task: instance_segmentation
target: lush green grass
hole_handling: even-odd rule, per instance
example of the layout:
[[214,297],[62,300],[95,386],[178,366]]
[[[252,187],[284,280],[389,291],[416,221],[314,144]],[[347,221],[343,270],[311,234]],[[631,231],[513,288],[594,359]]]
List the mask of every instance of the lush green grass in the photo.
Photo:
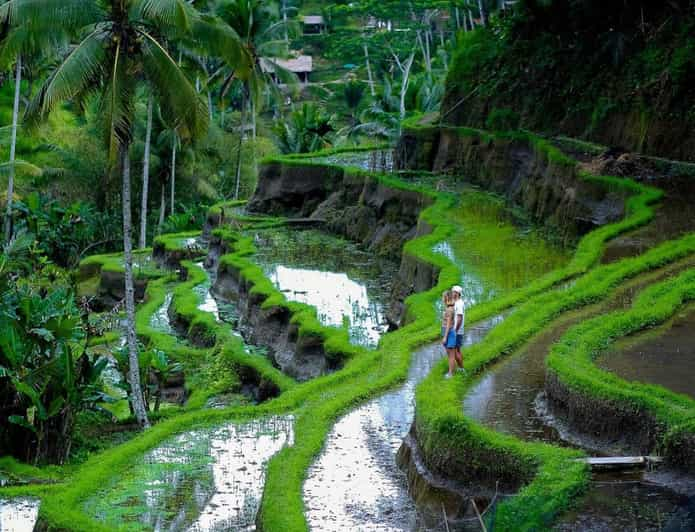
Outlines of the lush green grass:
[[187,240],[194,239],[200,236],[200,230],[190,231],[179,233],[172,233],[158,236],[154,238],[153,249],[155,251],[160,249],[166,252],[184,251],[187,249],[183,245]]
[[[547,361],[548,370],[573,394],[606,401],[622,411],[629,412],[636,417],[646,416],[655,419],[661,429],[659,447],[667,452],[681,453],[676,440],[688,433],[692,439],[695,435],[695,401],[691,398],[675,393],[657,385],[626,381],[613,373],[602,370],[593,361],[611,346],[615,340],[662,323],[671,317],[685,304],[695,299],[695,270],[690,269],[677,276],[649,287],[641,293],[630,309],[616,312],[587,321],[570,329],[552,349]],[[687,467],[694,467],[695,463],[688,463]],[[695,234],[690,239],[695,240]]]
[[[124,273],[123,253],[115,253],[99,255],[94,255],[86,258],[81,261],[79,267],[79,280],[84,281],[106,271],[118,273]],[[134,251],[133,256],[133,271],[135,278],[145,278],[152,279],[160,277],[166,273],[166,272],[158,267],[151,258],[151,248],[146,248],[142,250]]]
[[448,214],[457,231],[448,239],[456,261],[465,273],[474,273],[484,281],[490,295],[497,295],[514,290],[565,264],[571,256],[571,250],[550,244],[532,225],[523,221],[520,227],[516,225],[513,215],[509,213],[503,198],[475,190],[467,190],[461,193],[458,205]]

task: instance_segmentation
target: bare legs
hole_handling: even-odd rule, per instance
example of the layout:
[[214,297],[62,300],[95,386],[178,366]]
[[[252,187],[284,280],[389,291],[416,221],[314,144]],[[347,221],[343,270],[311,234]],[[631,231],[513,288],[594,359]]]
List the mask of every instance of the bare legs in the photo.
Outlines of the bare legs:
[[456,349],[454,348],[447,348],[448,361],[449,369],[448,375],[453,376],[456,369],[458,363]]

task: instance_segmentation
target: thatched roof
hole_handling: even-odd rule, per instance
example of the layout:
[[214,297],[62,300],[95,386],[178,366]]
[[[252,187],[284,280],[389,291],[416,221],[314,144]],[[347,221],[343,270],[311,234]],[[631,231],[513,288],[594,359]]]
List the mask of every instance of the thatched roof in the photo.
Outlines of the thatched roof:
[[313,71],[313,60],[312,56],[301,55],[295,58],[282,59],[278,58],[261,58],[261,67],[264,72],[275,72],[275,64],[284,69],[294,73],[307,73]]

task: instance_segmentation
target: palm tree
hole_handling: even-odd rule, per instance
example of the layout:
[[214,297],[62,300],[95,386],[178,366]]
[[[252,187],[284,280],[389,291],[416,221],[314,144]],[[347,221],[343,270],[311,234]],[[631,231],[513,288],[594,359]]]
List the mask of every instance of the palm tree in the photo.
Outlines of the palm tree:
[[[10,150],[8,165],[8,181],[5,224],[5,243],[10,241],[12,230],[12,215],[15,174],[19,161],[16,161],[16,148],[19,119],[22,76],[25,58],[42,55],[51,49],[59,47],[63,44],[66,34],[62,29],[51,25],[42,24],[40,20],[30,20],[21,26],[12,26],[5,24],[0,33],[0,64],[4,67],[14,64],[14,94],[11,133]],[[5,21],[10,17],[13,2],[9,1],[0,6],[0,17]]]
[[[286,53],[287,43],[283,38],[276,38],[286,25],[280,20],[277,6],[272,3],[259,0],[229,0],[222,3],[218,11],[221,17],[240,39],[247,67],[242,71],[238,69],[238,63],[230,65],[232,68],[222,85],[222,92],[226,92],[233,81],[238,80],[243,83],[239,154],[241,154],[242,142],[250,121],[252,140],[256,140],[256,116],[261,107],[261,101],[265,88],[275,87],[273,79],[263,68],[262,63],[271,64],[276,75],[289,80],[294,76],[269,59]],[[239,191],[241,157],[238,158],[236,182],[236,190]]]
[[151,133],[152,135],[153,110],[153,95],[149,93],[147,107],[147,116],[144,148],[143,161],[143,174],[142,187],[141,210],[140,235],[138,248],[142,249],[146,247],[146,235],[147,223],[148,201],[150,165]]
[[186,135],[193,137],[204,133],[208,124],[207,110],[203,100],[199,99],[194,88],[167,51],[162,36],[173,37],[192,32],[203,36],[205,22],[196,10],[183,0],[32,0],[10,0],[6,16],[0,20],[20,25],[32,20],[49,21],[56,25],[70,25],[74,23],[75,13],[80,12],[81,40],[54,70],[30,105],[27,114],[29,119],[36,119],[44,116],[63,101],[71,99],[82,102],[91,97],[99,98],[112,167],[120,169],[122,178],[123,242],[124,246],[126,329],[130,368],[129,373],[133,407],[138,422],[145,427],[150,426],[141,388],[135,327],[135,310],[132,263],[130,166],[129,149],[132,142],[136,88],[144,83],[156,96],[161,110]]

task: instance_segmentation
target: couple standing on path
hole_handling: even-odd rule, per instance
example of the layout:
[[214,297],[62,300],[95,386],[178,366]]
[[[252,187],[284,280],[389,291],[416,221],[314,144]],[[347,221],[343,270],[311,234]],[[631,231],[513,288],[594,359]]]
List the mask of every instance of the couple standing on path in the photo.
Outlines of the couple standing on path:
[[449,368],[445,378],[451,378],[456,370],[464,372],[461,350],[463,342],[463,338],[465,314],[465,308],[462,296],[462,287],[457,285],[443,293],[442,299],[444,308],[442,322],[442,344],[445,348],[448,356]]

